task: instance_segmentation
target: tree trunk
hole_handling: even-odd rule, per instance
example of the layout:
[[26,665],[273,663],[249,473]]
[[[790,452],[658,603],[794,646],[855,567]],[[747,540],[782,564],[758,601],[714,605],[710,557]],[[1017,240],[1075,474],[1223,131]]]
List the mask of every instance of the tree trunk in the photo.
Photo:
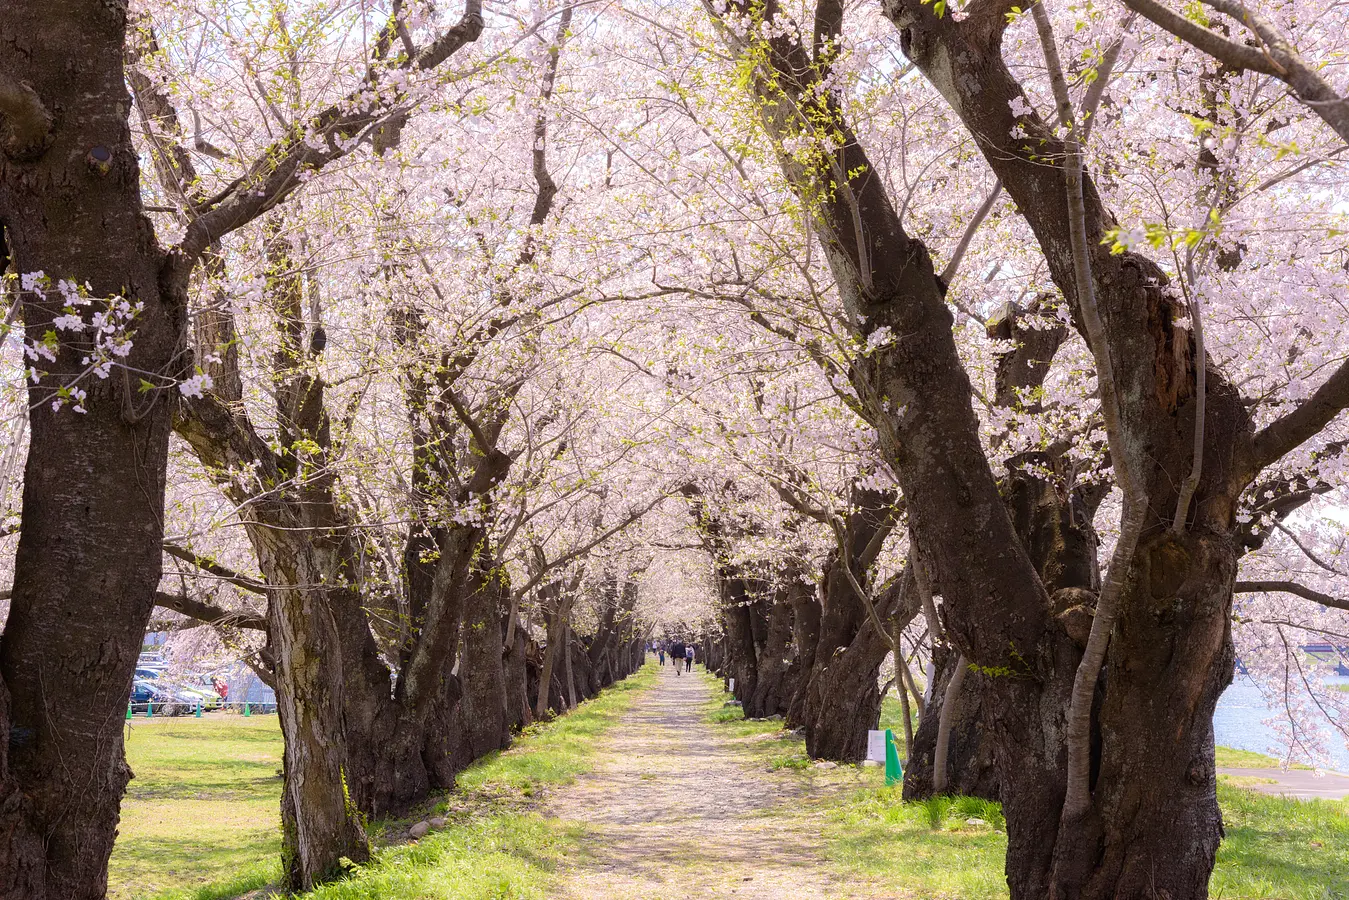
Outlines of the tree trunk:
[[560,710],[565,698],[553,699],[553,687],[558,664],[562,657],[565,628],[565,616],[567,611],[565,606],[560,606],[548,616],[546,641],[541,678],[541,685],[535,708],[535,717],[541,720],[546,717],[550,706],[555,710]]
[[[950,725],[951,732],[948,744],[945,793],[1001,800],[993,753],[993,742],[985,739],[984,706],[987,689],[984,675],[967,670]],[[906,801],[926,799],[934,794],[934,761],[939,727],[944,708],[944,697],[957,666],[960,653],[940,644],[935,652],[933,677],[904,774],[903,796]]]
[[[750,581],[732,568],[718,575],[722,591],[722,613],[725,642],[727,675],[735,680],[733,695],[742,703],[751,702],[758,688],[757,650],[754,641],[752,617],[752,598],[754,587]],[[753,718],[753,710],[747,710],[745,715]]]
[[793,594],[811,590],[796,578],[790,578],[771,600],[772,605],[768,613],[765,640],[758,658],[757,683],[744,708],[746,718],[756,718],[785,715],[802,672],[799,659],[792,658],[793,616],[794,605],[791,598]]
[[865,756],[867,732],[879,722],[880,697],[877,683],[880,667],[890,649],[887,637],[875,628],[866,604],[875,603],[877,616],[884,621],[892,615],[902,615],[906,623],[918,609],[911,570],[870,601],[857,595],[844,567],[850,565],[856,582],[866,585],[868,570],[895,524],[894,496],[855,487],[852,492],[853,512],[849,515],[843,535],[848,547],[846,560],[838,551],[831,556],[824,573],[824,599],[817,646],[804,703],[803,717],[806,729],[807,751],[814,758],[857,762]]
[[[868,618],[848,646],[837,651],[826,666],[817,666],[811,689],[817,692],[813,714],[806,724],[807,753],[813,758],[857,763],[866,757],[867,732],[878,725],[882,698],[878,686],[879,668],[891,649],[888,639]],[[877,615],[896,632],[903,629],[916,614],[918,607],[917,591],[911,572],[907,572],[876,599]]]
[[[106,891],[106,869],[116,833],[121,798],[132,773],[124,761],[122,725],[132,679],[160,577],[162,504],[168,428],[167,401],[135,428],[122,423],[117,402],[109,397],[81,416],[67,410],[51,413],[48,403],[34,407],[13,596],[0,650],[4,718],[0,725],[0,817],[0,896],[53,900],[102,898]],[[144,490],[126,491],[127,484],[140,484]]]
[[574,645],[572,631],[569,621],[564,620],[562,632],[563,636],[562,648],[565,658],[565,681],[566,685],[568,709],[575,709],[578,703],[575,674],[574,673],[574,660],[579,649]]
[[312,586],[324,583],[324,573],[307,565],[307,554],[291,555],[285,541],[273,544],[266,529],[253,529],[260,539],[256,546],[265,571],[279,573],[284,580],[273,584],[269,609],[269,644],[275,658],[278,711],[284,739],[283,838],[283,873],[288,887],[293,891],[307,890],[340,874],[344,858],[357,863],[368,860],[368,844],[357,810],[347,800],[347,737],[343,728],[343,664],[337,630],[323,590]]
[[816,651],[819,639],[822,611],[816,589],[796,593],[793,602],[793,642],[796,648],[799,673],[786,717],[786,726],[794,729],[805,726],[808,695],[812,673],[816,662]]
[[505,675],[506,703],[506,724],[508,729],[514,732],[532,723],[533,715],[529,700],[528,683],[528,673],[529,641],[523,628],[515,628],[511,645],[505,648],[503,663]]
[[[463,643],[464,649],[461,670],[463,697],[461,701],[468,730],[466,737],[475,758],[509,747],[511,737],[506,712],[507,700],[502,641],[502,604],[504,591],[497,571],[479,569],[475,573],[473,589],[466,602]],[[480,564],[488,561],[485,552],[479,559]]]
[[[0,219],[14,272],[46,274],[47,285],[22,293],[26,342],[39,345],[49,330],[62,335],[55,360],[34,360],[41,380],[29,384],[30,436],[10,613],[0,646],[0,796],[0,896],[42,900],[91,900],[103,897],[122,795],[131,773],[124,761],[122,723],[134,670],[160,578],[164,488],[170,424],[177,393],[172,381],[182,372],[186,292],[173,260],[160,248],[140,202],[140,171],[127,120],[130,109],[122,60],[126,26],[125,6],[92,0],[36,3],[0,1],[0,80],[29,86],[36,104],[32,145],[0,147]],[[156,387],[143,395],[129,389],[117,365],[106,380],[88,376],[76,386],[88,392],[80,414],[73,399],[53,411],[55,392],[82,371],[90,333],[59,332],[52,324],[66,303],[56,289],[59,280],[89,286],[93,301],[83,314],[105,311],[111,297],[145,304],[132,321],[132,351],[122,363],[146,374]],[[108,170],[97,170],[88,161],[93,148],[108,152]]]
[[[1216,796],[1213,715],[1220,694],[1231,682],[1235,658],[1230,629],[1230,606],[1238,559],[1229,538],[1196,531],[1180,538],[1168,533],[1156,534],[1138,549],[1134,564],[1135,577],[1123,599],[1124,610],[1111,643],[1104,680],[1109,689],[1099,699],[1099,736],[1093,750],[1093,808],[1085,818],[1059,825],[1079,832],[1070,840],[1060,840],[1052,863],[1051,896],[1095,898],[1168,896],[1178,898],[1206,898],[1209,878],[1224,830]],[[1025,878],[1023,896],[1040,884],[1032,878]]]

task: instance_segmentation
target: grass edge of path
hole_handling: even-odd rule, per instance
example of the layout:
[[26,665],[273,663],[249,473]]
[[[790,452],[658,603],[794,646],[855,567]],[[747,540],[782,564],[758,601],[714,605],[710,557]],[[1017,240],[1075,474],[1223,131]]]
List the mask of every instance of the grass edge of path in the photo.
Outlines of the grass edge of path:
[[[1000,804],[969,797],[940,798],[920,803],[902,803],[900,787],[884,787],[879,769],[845,765],[830,770],[817,767],[806,757],[803,736],[785,730],[781,719],[745,720],[739,707],[725,705],[731,698],[719,676],[704,672],[714,691],[705,708],[705,716],[750,757],[771,769],[792,769],[793,775],[816,782],[851,782],[853,786],[814,806],[822,817],[828,863],[840,878],[860,877],[923,900],[1004,900],[1008,895],[1004,873],[1005,827]],[[1304,801],[1256,793],[1222,777],[1218,789],[1226,832],[1210,884],[1211,895],[1229,900],[1349,900],[1349,799]],[[1277,766],[1278,761],[1251,752],[1220,748],[1219,765],[1267,759]]]
[[[401,900],[406,897],[481,900],[498,897],[541,898],[558,862],[575,847],[583,829],[544,818],[538,811],[547,789],[567,784],[590,769],[598,741],[628,710],[638,695],[655,684],[655,666],[648,664],[568,713],[524,729],[509,750],[487,755],[457,775],[455,788],[418,809],[412,817],[371,823],[372,860],[354,869],[349,877],[301,895],[306,900]],[[280,875],[278,859],[265,859],[223,882],[150,894],[143,900],[227,900],[238,897],[263,900],[285,896],[273,886]],[[407,842],[408,825],[432,816],[445,816],[448,825],[414,842]]]

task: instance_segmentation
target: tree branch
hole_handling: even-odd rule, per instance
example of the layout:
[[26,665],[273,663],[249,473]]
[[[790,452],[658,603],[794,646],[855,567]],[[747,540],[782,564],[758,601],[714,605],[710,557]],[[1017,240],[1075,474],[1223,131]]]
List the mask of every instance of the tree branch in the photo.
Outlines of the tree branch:
[[[385,121],[399,114],[397,101],[380,97],[379,72],[374,67],[368,71],[360,87],[309,120],[290,129],[288,134],[261,154],[257,161],[225,190],[202,205],[208,210],[192,220],[177,250],[185,261],[184,273],[208,246],[273,208],[303,183],[307,174],[345,156]],[[431,71],[464,46],[476,40],[483,30],[482,0],[465,0],[465,10],[459,22],[421,51],[401,62],[399,69],[422,72]]]
[[229,568],[222,565],[207,557],[202,557],[174,542],[166,541],[162,543],[164,552],[177,559],[184,561],[241,589],[264,596],[269,596],[269,586],[264,583],[240,574]]
[[1346,359],[1322,386],[1307,400],[1257,433],[1254,439],[1254,459],[1251,468],[1252,475],[1275,462],[1317,434],[1349,405],[1349,359]]
[[585,544],[543,565],[516,594],[522,596],[538,584],[548,572],[567,564],[582,556],[633,524],[669,495],[661,492],[646,506],[630,513],[624,520],[616,524]]
[[177,595],[157,590],[155,596],[156,606],[170,610],[207,624],[245,629],[266,631],[266,617],[254,613],[231,611],[205,602],[194,600],[183,595]]
[[1082,145],[1052,27],[1043,3],[1036,3],[1031,10],[1041,41],[1060,120],[1067,131],[1065,169],[1075,286],[1089,345],[1096,360],[1100,398],[1116,480],[1125,496],[1120,532],[1100,594],[1084,654],[1075,674],[1067,725],[1067,772],[1063,819],[1065,826],[1081,818],[1090,810],[1090,732],[1094,696],[1129,569],[1147,509],[1147,497],[1123,426],[1120,398],[1105,326],[1097,305],[1087,236],[1083,173]]
[[949,286],[955,276],[975,234],[992,209],[1002,192],[1002,186],[1000,181],[995,181],[995,185],[978,209],[973,218],[967,226],[948,263],[939,276],[943,284]]
[[1262,43],[1259,49],[1237,44],[1179,16],[1152,0],[1125,0],[1126,5],[1141,13],[1161,27],[1226,64],[1272,75],[1287,84],[1297,98],[1349,144],[1349,98],[1343,97],[1319,74],[1315,65],[1308,64],[1293,45],[1268,19],[1235,0],[1203,0],[1204,4],[1240,22]]
[[1257,49],[1232,41],[1170,10],[1154,0],[1123,0],[1125,5],[1167,31],[1232,68],[1249,70],[1264,74],[1273,75],[1277,73],[1271,60]]
[[1236,593],[1286,593],[1301,597],[1326,607],[1349,611],[1349,600],[1337,598],[1289,580],[1270,580],[1266,581],[1238,581],[1234,589]]

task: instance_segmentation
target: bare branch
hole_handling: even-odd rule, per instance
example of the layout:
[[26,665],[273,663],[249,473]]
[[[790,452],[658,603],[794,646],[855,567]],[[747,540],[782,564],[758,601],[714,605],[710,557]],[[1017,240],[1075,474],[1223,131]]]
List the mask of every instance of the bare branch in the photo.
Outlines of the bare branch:
[[202,601],[194,600],[183,595],[177,595],[157,590],[155,597],[156,605],[207,624],[245,629],[266,631],[266,617],[250,612],[231,611]]
[[541,568],[515,593],[522,596],[539,584],[547,573],[559,567],[566,565],[604,543],[610,538],[629,527],[641,518],[669,495],[661,492],[646,506],[633,511],[623,520],[603,532],[595,538],[550,562],[544,563]]
[[1305,586],[1297,582],[1286,580],[1270,580],[1266,581],[1238,581],[1234,589],[1236,593],[1286,593],[1301,597],[1326,607],[1349,611],[1349,600],[1337,598]]
[[1075,286],[1088,341],[1096,362],[1101,403],[1116,480],[1125,496],[1119,536],[1099,595],[1086,648],[1075,675],[1067,721],[1067,774],[1063,818],[1065,825],[1076,821],[1090,810],[1090,731],[1093,699],[1128,572],[1147,509],[1147,500],[1123,426],[1120,400],[1106,329],[1097,305],[1087,235],[1083,175],[1082,147],[1052,27],[1043,3],[1036,3],[1031,10],[1041,41],[1060,120],[1066,130],[1064,163]]
[[[188,269],[202,252],[225,235],[272,209],[303,183],[307,175],[346,155],[388,119],[402,114],[396,101],[378,96],[379,70],[371,69],[358,89],[304,123],[297,123],[282,139],[262,153],[250,169],[216,197],[203,204],[209,210],[192,220],[178,249]],[[465,0],[465,10],[460,20],[420,52],[402,61],[398,68],[426,72],[437,67],[457,51],[477,39],[483,30],[482,0]]]
[[1240,22],[1262,45],[1259,49],[1238,44],[1180,16],[1152,0],[1124,0],[1125,4],[1172,34],[1228,65],[1274,76],[1289,86],[1296,97],[1349,144],[1349,98],[1341,96],[1318,72],[1318,67],[1305,61],[1295,47],[1268,19],[1235,0],[1203,0],[1204,4]]
[[1322,386],[1307,400],[1257,433],[1254,439],[1254,457],[1251,468],[1252,475],[1275,462],[1317,434],[1349,405],[1349,359],[1346,359]]
[[1002,186],[1000,181],[995,181],[995,185],[976,212],[973,218],[966,228],[948,263],[939,276],[943,284],[950,286],[951,281],[955,276],[973,238],[978,229],[992,209],[1001,194]]
[[241,589],[264,596],[268,596],[268,586],[264,583],[240,574],[216,562],[208,557],[203,557],[172,541],[164,541],[163,546],[164,552],[177,559],[184,561]]
[[1272,61],[1257,49],[1234,42],[1170,10],[1154,0],[1123,0],[1125,5],[1162,28],[1232,68],[1248,70],[1271,75],[1277,74]]

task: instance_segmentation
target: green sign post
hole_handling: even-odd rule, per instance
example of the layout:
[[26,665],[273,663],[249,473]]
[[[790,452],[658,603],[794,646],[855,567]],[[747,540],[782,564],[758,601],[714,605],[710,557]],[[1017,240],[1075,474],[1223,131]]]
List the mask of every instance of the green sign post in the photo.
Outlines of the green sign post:
[[885,769],[886,785],[891,786],[902,782],[903,772],[895,742],[894,734],[890,728],[885,730],[885,744],[886,748]]

